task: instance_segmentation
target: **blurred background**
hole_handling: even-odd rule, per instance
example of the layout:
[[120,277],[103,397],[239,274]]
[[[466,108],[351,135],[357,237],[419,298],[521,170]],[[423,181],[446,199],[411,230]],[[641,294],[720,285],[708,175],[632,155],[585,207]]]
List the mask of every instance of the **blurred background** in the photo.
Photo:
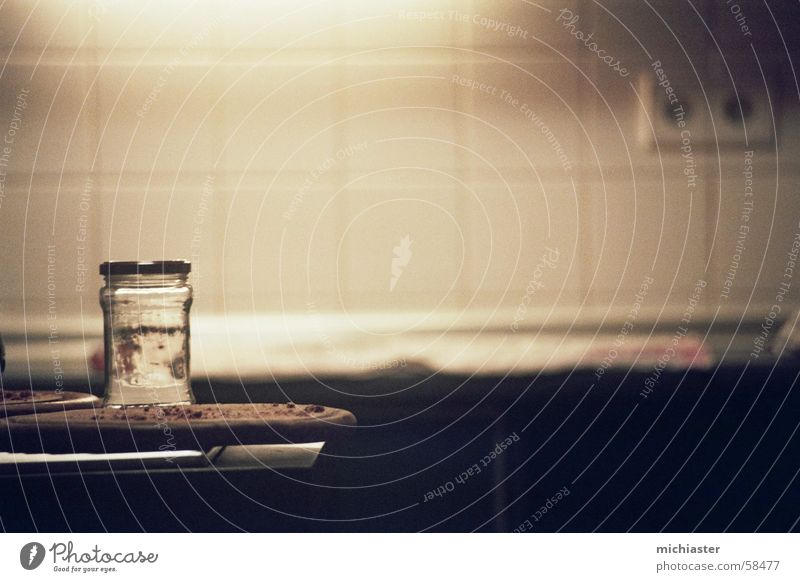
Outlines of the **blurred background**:
[[[701,300],[704,314],[760,318],[772,302],[800,216],[797,193],[798,87],[791,61],[796,21],[789,2],[749,7],[745,34],[729,3],[621,2],[274,2],[87,2],[4,2],[0,23],[2,126],[7,148],[0,223],[4,257],[0,302],[6,329],[47,321],[49,274],[53,279],[59,328],[65,330],[82,317],[97,329],[97,264],[108,259],[188,258],[194,262],[197,314],[267,314],[320,312],[343,315],[404,313],[404,326],[422,325],[436,315],[448,323],[509,325],[547,248],[558,250],[556,265],[545,269],[527,307],[525,325],[624,315],[646,275],[654,278],[643,309],[653,318],[680,315],[698,278],[710,283]],[[745,153],[753,149],[752,221],[740,252],[736,252],[744,198]],[[671,109],[685,108],[691,159],[682,158],[680,130]],[[393,284],[394,249],[407,237],[407,263]],[[652,63],[659,61],[677,100],[670,106]],[[627,70],[624,77],[597,55],[599,49]],[[734,255],[742,255],[730,286],[723,286]],[[594,33],[596,51],[577,38]]]
[[[97,296],[100,261],[186,258],[193,262],[193,371],[202,399],[288,398],[345,405],[367,424],[399,420],[409,410],[452,414],[460,396],[467,407],[489,404],[447,378],[523,377],[505,396],[524,394],[541,374],[657,373],[664,398],[689,369],[702,372],[700,387],[722,367],[730,373],[774,364],[788,344],[777,328],[793,321],[800,296],[794,279],[800,229],[800,84],[797,76],[799,15],[796,2],[587,0],[251,2],[89,0],[30,2],[8,0],[0,5],[0,240],[0,328],[8,347],[7,385],[75,386],[101,393],[102,320]],[[343,388],[325,380],[377,377],[393,380]],[[603,412],[608,394],[596,403],[587,419]],[[280,382],[300,378],[298,393]]]

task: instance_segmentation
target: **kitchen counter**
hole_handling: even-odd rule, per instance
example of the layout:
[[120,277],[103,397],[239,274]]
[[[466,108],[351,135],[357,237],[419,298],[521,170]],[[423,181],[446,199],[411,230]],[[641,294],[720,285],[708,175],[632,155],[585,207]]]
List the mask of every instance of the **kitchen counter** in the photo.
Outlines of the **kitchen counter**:
[[[797,415],[800,403],[796,382],[800,368],[782,363],[773,367],[761,361],[751,365],[730,365],[690,370],[666,370],[647,397],[641,396],[648,370],[611,370],[598,382],[589,369],[529,376],[471,377],[403,371],[378,378],[275,381],[195,381],[195,392],[200,401],[312,401],[351,409],[360,419],[354,438],[338,450],[322,454],[313,469],[190,474],[83,475],[80,479],[60,476],[25,479],[25,493],[40,528],[56,530],[97,530],[107,527],[124,531],[235,531],[241,529],[256,531],[510,531],[530,528],[534,531],[786,531],[797,527],[800,460]],[[0,513],[8,530],[32,528],[17,480],[0,485]],[[559,491],[558,510],[540,512]],[[67,516],[51,511],[69,496]],[[500,455],[491,453],[510,440]]]
[[[476,333],[466,329],[443,336],[429,330],[403,339],[373,340],[365,351],[352,336],[331,334],[323,342],[309,329],[305,341],[291,344],[273,337],[259,344],[247,332],[218,337],[201,333],[193,341],[193,388],[199,402],[312,402],[352,410],[360,420],[353,439],[335,451],[324,451],[312,469],[243,470],[230,475],[215,471],[27,477],[24,492],[17,481],[0,484],[0,512],[6,529],[92,530],[203,531],[593,531],[786,531],[797,527],[800,465],[798,363],[788,357],[750,356],[757,326],[719,329],[706,337],[696,329],[663,361],[675,331],[661,328],[647,341],[640,335],[627,336],[621,346],[616,335],[575,332]],[[47,351],[11,338],[6,387],[46,387],[53,382],[52,362]],[[102,392],[102,377],[91,369],[90,343],[76,341],[60,353],[80,356],[64,376],[64,388]],[[233,353],[240,365],[222,367],[218,362]],[[22,356],[31,354],[30,375]],[[403,365],[372,366],[390,360]]]

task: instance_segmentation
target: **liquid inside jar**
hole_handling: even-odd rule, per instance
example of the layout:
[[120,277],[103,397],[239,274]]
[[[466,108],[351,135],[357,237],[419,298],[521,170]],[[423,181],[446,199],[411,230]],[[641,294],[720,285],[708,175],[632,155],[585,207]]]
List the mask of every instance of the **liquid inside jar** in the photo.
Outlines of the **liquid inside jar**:
[[112,377],[113,391],[120,393],[123,397],[125,405],[167,402],[189,403],[190,397],[188,392],[187,363],[188,328],[184,326],[164,327],[146,326],[120,326],[113,329],[113,344],[112,348],[114,372]]

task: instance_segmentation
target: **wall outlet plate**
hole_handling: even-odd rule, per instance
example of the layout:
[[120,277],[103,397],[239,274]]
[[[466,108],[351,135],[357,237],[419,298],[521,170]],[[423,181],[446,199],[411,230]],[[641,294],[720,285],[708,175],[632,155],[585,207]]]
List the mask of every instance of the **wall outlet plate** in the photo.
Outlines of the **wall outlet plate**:
[[706,149],[740,147],[749,147],[771,143],[774,138],[773,116],[777,124],[779,118],[777,98],[770,102],[765,99],[763,86],[739,83],[736,87],[715,80],[702,84],[705,94],[696,88],[696,83],[690,83],[683,79],[668,79],[676,97],[670,104],[665,88],[659,85],[657,80],[650,71],[641,73],[638,80],[638,90],[644,106],[639,109],[638,137],[640,145],[647,149],[655,149],[657,140],[659,146],[680,144],[689,129],[692,145]]

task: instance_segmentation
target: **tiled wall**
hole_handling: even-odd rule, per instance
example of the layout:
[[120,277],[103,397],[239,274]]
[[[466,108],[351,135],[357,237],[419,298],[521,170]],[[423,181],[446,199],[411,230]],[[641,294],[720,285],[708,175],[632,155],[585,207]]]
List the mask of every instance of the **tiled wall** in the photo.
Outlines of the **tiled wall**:
[[[649,314],[681,313],[698,278],[706,279],[705,308],[760,318],[773,302],[800,219],[798,146],[799,94],[786,52],[799,62],[788,6],[741,3],[753,36],[743,35],[727,3],[607,0],[428,2],[143,2],[99,0],[43,3],[5,2],[0,10],[0,133],[7,135],[20,94],[26,105],[12,140],[0,206],[0,239],[3,250],[0,307],[5,314],[44,318],[55,302],[58,318],[97,312],[98,262],[109,259],[191,258],[195,264],[196,308],[202,312],[414,310],[423,314],[443,310],[515,313],[523,302],[539,313],[628,312],[643,281],[652,276],[645,303]],[[689,187],[679,143],[659,129],[671,121],[643,115],[655,78],[650,63],[659,59],[690,116],[695,183]],[[742,125],[719,116],[720,105],[735,88],[754,98],[753,127],[760,118],[776,125],[777,139],[745,143]],[[728,300],[721,297],[742,220],[744,150],[754,150],[754,211]],[[593,33],[598,47],[621,61],[629,74],[623,78],[569,32]],[[558,18],[564,8],[580,17],[569,30]]]

